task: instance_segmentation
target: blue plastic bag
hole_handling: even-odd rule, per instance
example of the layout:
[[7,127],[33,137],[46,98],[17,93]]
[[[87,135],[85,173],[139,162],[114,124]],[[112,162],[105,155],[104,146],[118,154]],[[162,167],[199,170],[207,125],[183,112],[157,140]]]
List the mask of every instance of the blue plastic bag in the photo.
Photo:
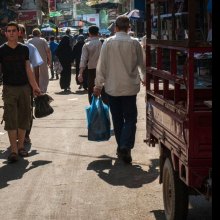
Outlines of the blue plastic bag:
[[94,96],[93,96],[92,102],[90,106],[86,108],[87,123],[88,131],[88,140],[93,141],[104,141],[109,140],[110,136],[110,125],[109,108],[108,106],[104,104],[100,96],[99,98]]

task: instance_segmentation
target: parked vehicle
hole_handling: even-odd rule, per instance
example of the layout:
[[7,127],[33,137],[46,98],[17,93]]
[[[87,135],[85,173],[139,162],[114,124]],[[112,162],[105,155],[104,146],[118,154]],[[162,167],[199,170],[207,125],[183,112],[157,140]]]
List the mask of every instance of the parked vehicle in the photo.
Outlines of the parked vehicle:
[[[206,1],[202,0],[188,1],[178,1],[172,5],[168,0],[156,5],[157,1],[152,0],[147,3],[147,60],[147,76],[146,95],[147,111],[146,115],[147,119],[147,137],[146,142],[151,146],[159,145],[160,155],[160,173],[159,182],[163,184],[163,197],[166,220],[187,220],[188,200],[189,195],[204,195],[208,200],[212,200],[212,70],[211,66],[212,52],[212,46],[201,34],[207,35],[208,29],[206,20],[207,16],[204,12],[206,8]],[[152,30],[156,31],[157,39],[151,39]],[[180,29],[182,29],[184,34],[180,35]],[[156,19],[157,23],[153,24]]]

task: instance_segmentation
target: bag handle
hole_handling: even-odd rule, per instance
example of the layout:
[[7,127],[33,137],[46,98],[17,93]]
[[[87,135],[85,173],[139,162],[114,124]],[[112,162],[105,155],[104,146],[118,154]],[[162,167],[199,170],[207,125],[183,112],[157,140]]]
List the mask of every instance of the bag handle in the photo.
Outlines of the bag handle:
[[92,95],[92,99],[91,108],[97,108],[97,106],[99,106],[104,109],[102,97],[100,96],[96,96]]
[[92,94],[92,99],[91,106],[92,108],[96,107],[96,103],[97,97],[93,95]]

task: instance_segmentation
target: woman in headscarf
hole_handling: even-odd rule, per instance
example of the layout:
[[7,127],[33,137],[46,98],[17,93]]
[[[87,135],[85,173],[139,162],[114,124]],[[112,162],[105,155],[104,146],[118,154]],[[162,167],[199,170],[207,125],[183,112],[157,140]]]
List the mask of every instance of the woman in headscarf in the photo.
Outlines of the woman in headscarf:
[[61,89],[64,89],[64,92],[68,92],[70,91],[71,75],[71,64],[72,60],[71,56],[72,50],[70,46],[70,40],[68,36],[64,36],[60,42],[56,51],[56,54],[60,62],[63,69],[60,74],[60,85]]

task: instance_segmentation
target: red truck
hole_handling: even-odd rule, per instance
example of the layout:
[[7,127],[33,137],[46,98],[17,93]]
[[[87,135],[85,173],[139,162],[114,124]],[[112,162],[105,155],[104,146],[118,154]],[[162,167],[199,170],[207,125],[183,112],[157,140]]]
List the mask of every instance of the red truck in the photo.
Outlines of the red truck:
[[147,74],[146,97],[147,138],[146,142],[151,146],[159,145],[160,155],[160,173],[159,182],[163,184],[163,195],[165,214],[167,220],[183,220],[187,219],[189,195],[203,195],[210,201],[212,197],[212,61],[212,46],[210,40],[206,41],[211,29],[211,15],[206,11],[207,1],[203,0],[186,1],[158,0],[147,1],[146,11],[147,19],[147,41],[146,56]]

